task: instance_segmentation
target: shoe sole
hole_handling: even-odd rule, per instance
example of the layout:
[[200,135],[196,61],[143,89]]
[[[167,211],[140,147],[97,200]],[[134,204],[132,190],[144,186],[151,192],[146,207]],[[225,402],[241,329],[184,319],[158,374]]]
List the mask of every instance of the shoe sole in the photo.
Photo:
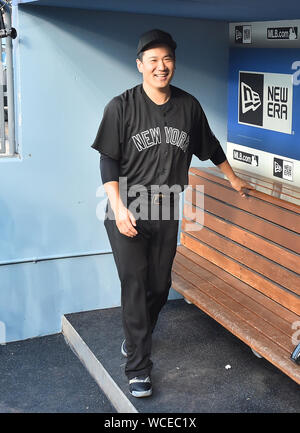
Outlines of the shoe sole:
[[151,396],[152,394],[152,389],[151,389],[147,391],[130,391],[130,394],[133,396],[138,398]]

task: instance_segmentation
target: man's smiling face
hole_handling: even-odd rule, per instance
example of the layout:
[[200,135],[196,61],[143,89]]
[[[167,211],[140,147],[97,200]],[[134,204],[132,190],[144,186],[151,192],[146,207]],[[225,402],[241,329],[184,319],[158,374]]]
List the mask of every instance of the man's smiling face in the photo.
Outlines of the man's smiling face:
[[175,68],[175,59],[174,54],[171,48],[166,45],[160,45],[144,51],[143,55],[142,60],[137,59],[137,65],[138,69],[143,75],[143,80],[146,85],[154,89],[162,89],[167,88],[174,74]]

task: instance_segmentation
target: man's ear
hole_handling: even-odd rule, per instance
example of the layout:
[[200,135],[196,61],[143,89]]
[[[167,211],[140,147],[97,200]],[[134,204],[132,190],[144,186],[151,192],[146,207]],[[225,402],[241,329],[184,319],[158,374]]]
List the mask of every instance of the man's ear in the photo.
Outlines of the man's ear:
[[141,74],[143,71],[143,63],[138,59],[136,59],[137,67],[138,70]]

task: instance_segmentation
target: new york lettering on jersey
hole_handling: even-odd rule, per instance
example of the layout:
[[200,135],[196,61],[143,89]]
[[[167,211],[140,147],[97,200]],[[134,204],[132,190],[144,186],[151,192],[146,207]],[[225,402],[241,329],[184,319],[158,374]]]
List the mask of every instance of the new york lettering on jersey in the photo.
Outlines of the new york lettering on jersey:
[[189,134],[176,128],[170,127],[165,126],[162,132],[159,126],[141,132],[131,137],[138,151],[142,151],[157,144],[161,144],[162,140],[162,134],[164,134],[164,142],[178,147],[185,152],[188,146],[189,142]]

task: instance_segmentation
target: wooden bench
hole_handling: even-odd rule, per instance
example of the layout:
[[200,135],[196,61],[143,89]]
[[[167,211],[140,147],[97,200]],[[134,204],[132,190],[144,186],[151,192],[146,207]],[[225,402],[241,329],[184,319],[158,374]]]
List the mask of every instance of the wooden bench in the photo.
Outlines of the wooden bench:
[[[300,339],[300,188],[282,184],[242,170],[234,170],[240,176],[256,187],[246,198],[242,198],[230,185],[218,168],[191,168],[189,174],[189,187],[185,193],[184,207],[181,236],[181,244],[177,249],[172,271],[173,288],[251,347],[254,352],[268,360],[300,385],[300,366],[293,362],[290,357]],[[204,194],[197,189],[202,185]],[[204,212],[200,206],[204,201]]]

